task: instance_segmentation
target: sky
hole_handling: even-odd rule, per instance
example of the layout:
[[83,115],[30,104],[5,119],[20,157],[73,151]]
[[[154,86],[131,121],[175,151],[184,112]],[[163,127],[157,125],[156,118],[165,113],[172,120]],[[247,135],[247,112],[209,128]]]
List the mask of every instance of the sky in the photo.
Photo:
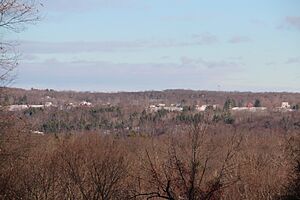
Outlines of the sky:
[[16,71],[17,77],[13,84],[14,87],[86,91],[132,91],[178,89],[237,91],[283,91],[300,92],[300,0],[158,0],[42,0],[43,6],[40,13],[43,18],[34,25],[28,25],[27,29],[21,33],[9,34],[8,38],[15,41],[19,44],[18,49],[21,55],[20,63]]

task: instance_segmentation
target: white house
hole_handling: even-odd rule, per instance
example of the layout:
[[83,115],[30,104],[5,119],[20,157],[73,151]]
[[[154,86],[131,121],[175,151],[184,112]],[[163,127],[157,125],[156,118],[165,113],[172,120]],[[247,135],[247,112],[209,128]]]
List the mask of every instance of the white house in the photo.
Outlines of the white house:
[[208,106],[209,105],[201,105],[203,106],[196,105],[196,110],[201,112],[205,111]]
[[27,105],[10,105],[9,107],[8,105],[8,110],[11,111],[20,111],[28,109],[30,107]]
[[292,106],[288,103],[290,102],[282,102],[281,108],[286,109],[290,109],[291,107]]
[[157,105],[159,106],[157,107],[165,107],[166,105],[161,103]]
[[242,111],[249,110],[249,108],[247,107],[235,107],[231,108],[231,110],[236,111]]
[[203,106],[196,105],[196,108],[195,108],[197,111],[204,112],[207,108],[211,106],[214,110],[216,110],[218,106],[219,105],[201,105]]
[[36,131],[31,131],[33,134],[44,135],[44,132]]
[[153,112],[157,112],[157,111],[162,109],[162,108],[155,105],[150,105],[149,108],[150,111]]
[[53,106],[53,103],[51,102],[45,102],[45,107],[49,107]]
[[178,107],[173,105],[173,106],[168,107],[164,107],[165,110],[172,112],[179,112],[183,111],[183,108],[182,107]]
[[234,107],[230,110],[235,111],[249,111],[253,112],[260,111],[265,111],[268,109],[265,107]]
[[42,105],[29,105],[29,108],[44,108],[46,106]]
[[92,106],[92,103],[85,101],[83,101],[78,105],[83,106]]
[[165,106],[165,104],[160,104],[156,105],[151,105],[149,106],[149,110],[152,112],[156,112],[160,110],[164,110],[162,109],[172,112],[177,112],[175,111],[179,112],[183,111],[183,108],[177,104],[178,105],[172,104],[170,105],[172,106]]

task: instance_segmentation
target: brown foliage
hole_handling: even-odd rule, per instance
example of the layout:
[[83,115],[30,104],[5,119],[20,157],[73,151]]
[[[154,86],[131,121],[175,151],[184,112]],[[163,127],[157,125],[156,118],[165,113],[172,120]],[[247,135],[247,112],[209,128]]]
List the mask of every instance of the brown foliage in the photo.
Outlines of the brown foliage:
[[[291,124],[288,129],[280,125],[268,127],[260,126],[261,120],[256,123],[256,128],[251,128],[256,118],[250,119],[248,127],[242,118],[238,120],[239,124],[230,125],[213,123],[205,119],[194,124],[178,127],[173,131],[157,136],[145,135],[128,137],[124,136],[106,135],[99,133],[87,133],[48,135],[35,135],[30,132],[30,126],[20,119],[18,115],[1,113],[0,161],[0,199],[99,199],[103,200],[118,199],[185,199],[189,200],[204,199],[273,199],[277,197],[282,197],[289,192],[283,186],[291,188],[295,186],[297,176],[292,176],[295,156],[288,156],[297,149],[296,137],[299,133],[297,126],[291,126],[298,120],[294,118],[287,118],[285,125]],[[287,146],[294,147],[292,152]]]

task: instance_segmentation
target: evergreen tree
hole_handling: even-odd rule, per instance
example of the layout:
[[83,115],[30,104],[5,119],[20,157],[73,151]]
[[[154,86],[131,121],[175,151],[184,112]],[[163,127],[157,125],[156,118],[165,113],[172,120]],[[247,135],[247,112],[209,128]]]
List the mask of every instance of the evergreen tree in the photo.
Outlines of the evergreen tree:
[[259,99],[256,99],[254,103],[254,107],[261,107],[261,103]]

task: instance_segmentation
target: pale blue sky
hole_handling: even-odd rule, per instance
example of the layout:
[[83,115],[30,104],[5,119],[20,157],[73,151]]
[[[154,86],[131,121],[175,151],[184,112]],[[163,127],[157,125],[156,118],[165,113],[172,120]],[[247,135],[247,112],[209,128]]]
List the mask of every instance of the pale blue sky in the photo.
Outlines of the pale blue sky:
[[183,0],[47,0],[43,0],[42,21],[19,34],[11,34],[7,38],[19,40],[20,46],[20,51],[23,55],[18,68],[18,77],[13,86],[29,88],[52,88],[62,90],[66,89],[90,91],[115,91],[158,90],[176,88],[203,90],[276,91],[294,91],[300,92],[300,0],[294,0]]

